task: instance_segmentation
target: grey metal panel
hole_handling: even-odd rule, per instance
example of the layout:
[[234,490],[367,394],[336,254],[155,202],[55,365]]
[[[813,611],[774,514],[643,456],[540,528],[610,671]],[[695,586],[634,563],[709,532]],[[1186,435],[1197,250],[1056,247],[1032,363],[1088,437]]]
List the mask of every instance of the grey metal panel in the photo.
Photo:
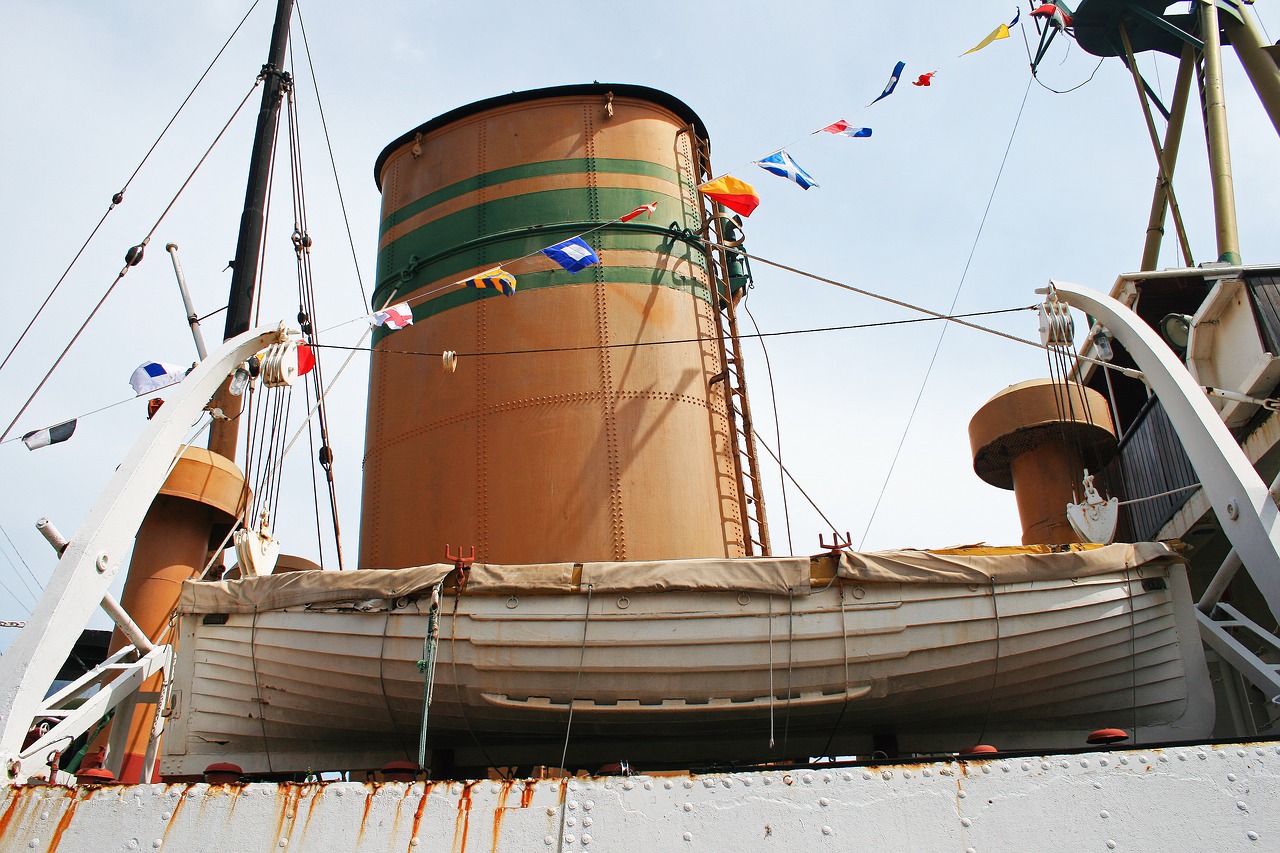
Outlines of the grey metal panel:
[[[1153,397],[1123,436],[1116,457],[1107,472],[1111,485],[1120,485],[1119,493],[1125,501],[1157,495],[1197,483],[1198,479],[1186,453],[1161,404]],[[1152,539],[1194,492],[1186,491],[1122,507],[1121,536],[1127,541],[1144,541]]]

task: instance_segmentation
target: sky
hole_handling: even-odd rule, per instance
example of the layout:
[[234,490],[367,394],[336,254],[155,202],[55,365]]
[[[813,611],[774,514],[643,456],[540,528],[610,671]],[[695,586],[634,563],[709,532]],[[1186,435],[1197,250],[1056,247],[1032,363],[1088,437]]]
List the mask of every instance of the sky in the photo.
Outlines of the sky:
[[[361,285],[372,291],[379,216],[373,161],[391,140],[444,111],[505,92],[592,81],[633,83],[668,91],[695,109],[710,131],[714,165],[756,185],[763,202],[746,224],[746,246],[753,254],[935,311],[977,312],[1029,307],[1051,277],[1109,290],[1118,275],[1138,267],[1155,175],[1154,159],[1132,81],[1117,59],[1100,62],[1065,38],[1055,42],[1033,83],[1022,36],[1037,37],[1025,14],[1011,38],[959,57],[1014,13],[1014,2],[915,4],[647,2],[354,3],[302,0],[310,63],[295,17],[293,55],[320,327],[329,343],[354,345],[363,333]],[[183,4],[122,0],[108,4],[9,1],[0,59],[3,291],[0,349],[8,352],[121,188],[129,186],[0,376],[0,428],[9,423],[123,265],[124,253],[157,226],[143,262],[124,278],[13,430],[15,435],[113,405],[81,420],[71,441],[32,452],[13,439],[0,446],[0,621],[25,619],[56,561],[33,524],[46,515],[71,536],[145,423],[145,399],[132,400],[128,377],[144,361],[191,362],[196,356],[164,244],[175,242],[199,313],[225,305],[258,95],[255,91],[165,216],[160,215],[245,96],[266,56],[274,4],[261,1],[138,174],[129,177],[252,1]],[[983,402],[1013,382],[1048,375],[1043,352],[970,329],[932,322],[772,338],[747,348],[746,367],[757,425],[771,447],[779,443],[788,469],[837,530],[865,549],[1019,542],[1020,530],[1012,495],[983,483],[973,472],[966,425]],[[1280,144],[1233,56],[1226,56],[1227,96],[1244,261],[1275,261],[1280,204]],[[747,306],[763,332],[914,319],[913,312],[757,263]],[[358,354],[330,394],[330,412],[345,554],[356,562],[368,357]],[[1197,262],[1216,257],[1202,126],[1191,109],[1175,183]],[[289,457],[278,534],[286,550],[334,565],[332,535],[317,532],[305,449]],[[297,308],[288,189],[283,165],[268,242],[261,317],[292,320]],[[761,450],[775,553],[813,553],[827,526],[797,491],[788,488],[785,512],[777,470]],[[750,164],[782,145],[821,185],[807,192]],[[1138,63],[1154,89],[1170,96],[1177,62],[1147,53]],[[979,320],[1018,337],[1037,338],[1035,313],[1024,310]],[[809,133],[839,118],[874,128],[872,139],[853,140]],[[1267,0],[1252,7],[1273,42],[1280,33],[1280,7]],[[899,59],[907,68],[898,92],[868,108]],[[215,314],[204,327],[211,343],[220,337],[223,319]],[[1182,265],[1170,238],[1159,266]],[[912,87],[908,81],[936,69],[932,87]],[[342,359],[326,353],[325,371],[332,380]],[[0,649],[15,631],[0,627]],[[315,105],[318,88],[328,139]]]

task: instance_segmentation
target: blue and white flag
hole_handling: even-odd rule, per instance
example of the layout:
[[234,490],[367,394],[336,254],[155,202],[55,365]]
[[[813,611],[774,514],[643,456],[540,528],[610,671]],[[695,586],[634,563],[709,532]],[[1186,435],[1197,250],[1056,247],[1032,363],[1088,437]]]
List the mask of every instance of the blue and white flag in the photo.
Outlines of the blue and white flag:
[[900,79],[905,66],[905,61],[899,61],[896,64],[889,80],[881,94],[871,102],[868,106],[875,103],[891,94],[895,89]]
[[756,162],[758,166],[773,174],[789,179],[805,190],[818,186],[811,176],[802,169],[790,156],[785,150],[781,150]]
[[590,266],[600,263],[600,259],[588,244],[580,237],[575,237],[544,249],[542,253],[571,273],[576,273]]
[[181,381],[186,376],[188,369],[180,365],[160,362],[146,362],[139,366],[133,373],[129,381],[136,394],[141,395],[158,390]]

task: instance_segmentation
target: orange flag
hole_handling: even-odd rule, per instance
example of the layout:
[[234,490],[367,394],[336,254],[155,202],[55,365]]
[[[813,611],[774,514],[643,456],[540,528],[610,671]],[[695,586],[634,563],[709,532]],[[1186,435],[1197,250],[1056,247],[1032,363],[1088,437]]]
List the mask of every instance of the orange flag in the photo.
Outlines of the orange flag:
[[745,217],[750,215],[758,206],[760,202],[759,196],[750,184],[730,176],[725,176],[699,186],[699,191],[709,198]]

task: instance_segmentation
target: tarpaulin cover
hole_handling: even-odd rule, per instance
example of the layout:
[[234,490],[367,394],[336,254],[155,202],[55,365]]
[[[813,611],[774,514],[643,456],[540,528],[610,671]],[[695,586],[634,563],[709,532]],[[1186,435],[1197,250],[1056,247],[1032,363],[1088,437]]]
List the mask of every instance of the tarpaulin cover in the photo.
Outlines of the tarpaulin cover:
[[[661,592],[668,591],[749,592],[783,595],[808,595],[813,557],[757,558],[515,565],[475,564],[469,568],[466,589],[469,594],[583,592],[590,586],[594,592]],[[1180,558],[1167,546],[1158,542],[1058,549],[1040,546],[996,548],[978,546],[937,551],[897,550],[865,553],[841,552],[836,571],[838,577],[863,582],[930,583],[1016,583],[1085,577],[1148,566],[1154,570]],[[247,613],[309,605],[425,594],[455,569],[450,563],[407,568],[348,571],[294,571],[261,577],[213,582],[184,582],[178,609],[184,613]]]
[[581,581],[583,588],[590,584],[595,592],[653,591],[682,590],[757,592],[782,595],[808,593],[811,561],[809,557],[760,557],[736,559],[700,559],[661,561],[587,563],[583,565]]
[[397,597],[429,590],[455,568],[451,564],[436,564],[420,567],[355,571],[295,571],[258,577],[213,582],[187,581],[183,583],[178,609],[182,613],[245,613],[272,610],[315,603]]
[[1032,547],[1015,549],[973,547],[946,551],[899,550],[867,553],[842,552],[837,571],[839,577],[871,582],[932,583],[1015,583],[1042,580],[1061,580],[1123,571],[1155,562],[1181,561],[1168,546],[1161,543],[1144,542],[1057,551]]

